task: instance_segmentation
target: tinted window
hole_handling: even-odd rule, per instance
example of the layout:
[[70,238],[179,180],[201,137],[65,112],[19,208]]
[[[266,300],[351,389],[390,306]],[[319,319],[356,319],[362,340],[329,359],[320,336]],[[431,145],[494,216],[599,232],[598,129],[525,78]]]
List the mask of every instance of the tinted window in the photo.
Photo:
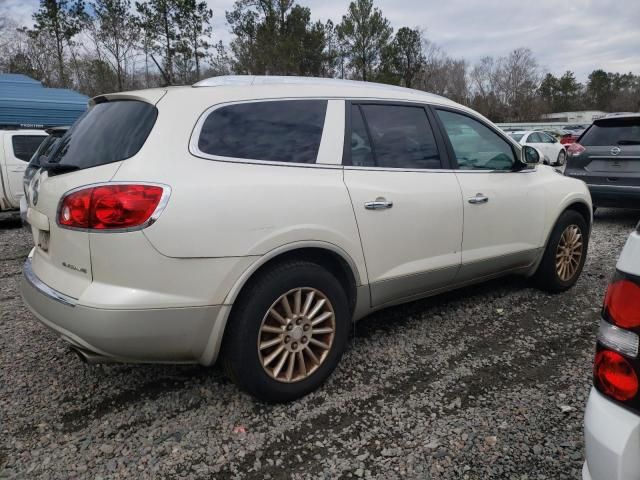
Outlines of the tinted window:
[[587,130],[579,141],[583,146],[606,146],[629,145],[640,145],[640,117],[633,119],[621,119],[595,123]]
[[205,153],[219,156],[246,159],[315,164],[323,131],[327,102],[320,100],[292,100],[248,103],[227,106],[214,110],[205,120],[198,141],[198,148]]
[[375,166],[375,162],[373,156],[369,138],[359,106],[355,105],[352,105],[351,110],[351,164],[355,166]]
[[465,115],[443,110],[436,110],[443,124],[452,146],[458,165],[459,169],[506,170],[511,170],[516,161],[511,145],[494,131],[480,122]]
[[15,157],[23,161],[29,161],[40,145],[47,136],[41,135],[16,135],[12,137],[12,144]]
[[146,140],[155,122],[157,115],[157,109],[152,105],[139,101],[113,101],[98,104],[92,107],[79,118],[71,129],[64,134],[48,157],[48,161],[61,164],[75,166],[81,169],[93,167],[123,160],[135,155],[140,149]]
[[528,136],[527,143],[542,143],[542,138],[540,134],[538,133],[532,133]]
[[548,134],[544,133],[540,133],[543,143],[555,143],[555,139],[551,136]]
[[362,105],[361,107],[372,139],[375,162],[378,167],[391,168],[436,169],[441,167],[440,159],[433,133],[429,124],[425,110],[419,107],[384,105]]
[[524,134],[509,134],[514,140],[518,142],[522,139],[523,135]]

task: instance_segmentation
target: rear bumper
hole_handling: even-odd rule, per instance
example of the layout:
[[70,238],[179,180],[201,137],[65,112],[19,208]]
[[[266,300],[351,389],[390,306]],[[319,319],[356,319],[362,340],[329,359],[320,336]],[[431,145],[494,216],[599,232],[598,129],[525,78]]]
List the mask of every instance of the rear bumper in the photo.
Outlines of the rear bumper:
[[583,480],[637,480],[640,467],[640,416],[633,413],[619,406],[607,399],[593,388],[587,404],[585,415],[585,444],[586,460],[583,470]]
[[603,185],[587,184],[591,194],[594,206],[606,207],[635,208],[640,208],[640,186],[608,185]]
[[25,262],[21,288],[21,294],[27,306],[43,324],[55,332],[72,345],[112,360],[126,362],[201,363],[211,342],[219,346],[219,338],[213,338],[213,333],[221,330],[218,323],[222,321],[228,307],[223,305],[175,308],[149,309],[108,309],[83,306],[75,299],[56,291],[42,282],[33,272],[30,258]]

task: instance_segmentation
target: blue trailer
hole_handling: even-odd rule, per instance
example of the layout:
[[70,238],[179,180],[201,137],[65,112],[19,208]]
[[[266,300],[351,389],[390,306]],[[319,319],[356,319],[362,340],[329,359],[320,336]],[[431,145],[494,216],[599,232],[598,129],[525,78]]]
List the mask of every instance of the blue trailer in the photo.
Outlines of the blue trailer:
[[87,110],[88,97],[72,90],[44,87],[41,82],[21,74],[0,74],[0,128],[36,128],[40,129],[73,124],[78,117]]

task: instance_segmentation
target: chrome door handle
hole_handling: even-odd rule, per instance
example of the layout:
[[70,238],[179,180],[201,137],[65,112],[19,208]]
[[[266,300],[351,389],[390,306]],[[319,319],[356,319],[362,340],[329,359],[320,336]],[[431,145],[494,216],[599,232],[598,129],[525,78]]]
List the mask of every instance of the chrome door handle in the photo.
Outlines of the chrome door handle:
[[483,204],[488,202],[489,198],[484,195],[480,193],[479,193],[474,197],[468,198],[468,202],[471,204]]
[[393,201],[387,201],[384,197],[379,197],[374,201],[366,202],[364,205],[366,209],[371,210],[389,209],[393,207]]

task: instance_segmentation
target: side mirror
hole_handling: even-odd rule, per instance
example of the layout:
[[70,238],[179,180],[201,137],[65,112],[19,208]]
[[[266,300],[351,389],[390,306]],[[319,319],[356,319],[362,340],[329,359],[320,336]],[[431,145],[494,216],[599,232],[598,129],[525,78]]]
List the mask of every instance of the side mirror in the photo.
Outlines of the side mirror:
[[524,145],[522,151],[522,158],[525,164],[536,164],[540,163],[540,162],[543,157],[541,153],[535,148],[528,145]]

